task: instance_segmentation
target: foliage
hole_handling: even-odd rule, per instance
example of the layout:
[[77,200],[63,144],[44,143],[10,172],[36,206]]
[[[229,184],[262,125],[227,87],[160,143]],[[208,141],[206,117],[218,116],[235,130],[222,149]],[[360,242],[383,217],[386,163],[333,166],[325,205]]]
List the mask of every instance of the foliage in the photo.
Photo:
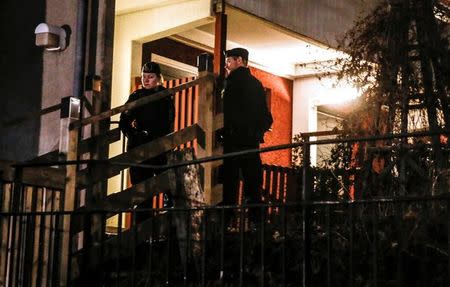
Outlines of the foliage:
[[[359,101],[357,109],[345,123],[353,132],[365,129],[367,134],[377,134],[385,132],[403,132],[420,129],[430,129],[448,126],[448,113],[449,81],[450,73],[448,24],[440,20],[446,12],[438,2],[426,0],[391,0],[384,1],[368,16],[358,21],[340,42],[340,49],[350,56],[338,60],[336,64],[342,67],[338,75],[338,79],[349,78],[363,93],[363,97]],[[368,115],[369,122],[361,123],[360,114]],[[412,105],[423,107],[413,111]]]
[[301,135],[302,134],[296,134],[295,136],[294,134],[293,141],[294,143],[298,143],[300,145],[297,147],[292,149],[292,166],[294,169],[298,169],[302,166],[303,160],[303,143],[304,141]]
[[[344,121],[343,126],[349,135],[376,135],[388,133],[402,133],[423,130],[435,132],[449,127],[450,65],[449,26],[448,21],[449,9],[438,1],[418,0],[390,0],[383,2],[368,16],[358,22],[342,39],[340,47],[349,57],[337,61],[342,68],[338,75],[340,79],[345,77],[351,79],[357,87],[361,89],[363,95],[358,101],[353,113]],[[447,192],[448,184],[440,175],[448,170],[448,143],[436,135],[431,137],[417,138],[408,140],[397,140],[373,142],[362,144],[364,148],[359,148],[365,155],[358,155],[370,163],[376,155],[367,152],[367,147],[389,147],[392,153],[383,155],[389,169],[383,172],[413,187],[408,180],[414,181],[415,177],[407,175],[418,174],[427,180],[426,167],[433,168],[434,176],[441,192]],[[414,152],[408,153],[404,148],[406,142]],[[431,143],[431,148],[423,149],[422,146]],[[405,190],[399,194],[404,194],[408,187],[396,186]],[[361,121],[361,114],[368,116]],[[358,165],[364,167],[364,162]],[[420,149],[423,153],[417,154]]]
[[[344,132],[339,138],[343,139],[419,131],[442,132],[444,136],[435,136],[336,144],[331,150],[330,158],[322,165],[326,170],[319,171],[321,175],[315,177],[315,186],[326,193],[355,188],[357,197],[409,195],[422,195],[448,191],[449,157],[448,138],[450,82],[450,46],[449,19],[450,9],[439,1],[419,0],[384,0],[370,14],[359,20],[340,41],[340,49],[349,56],[337,60],[335,65],[339,67],[338,80],[348,79],[363,93],[353,104],[352,111],[343,120],[341,128]],[[302,147],[293,150],[293,159],[303,159]],[[348,173],[336,182],[337,174],[341,172]],[[301,136],[296,134],[293,142],[300,142]],[[326,177],[327,171],[331,178]]]
[[[339,79],[349,78],[362,92],[362,96],[355,101],[353,111],[342,123],[343,134],[339,138],[348,140],[363,136],[403,133],[417,131],[440,131],[448,136],[450,80],[450,52],[448,27],[449,9],[438,1],[422,0],[385,0],[368,16],[359,20],[340,42],[340,49],[349,55],[335,63],[342,68],[338,75]],[[401,202],[364,204],[359,202],[334,207],[325,207],[313,213],[312,224],[314,232],[312,236],[314,260],[314,286],[326,285],[323,280],[329,271],[326,266],[332,266],[333,286],[372,286],[376,277],[379,286],[448,286],[448,202],[418,200]],[[314,199],[326,200],[347,198],[345,191],[341,197],[338,191],[355,189],[354,199],[397,198],[401,196],[424,196],[448,192],[448,170],[449,147],[445,136],[425,136],[373,141],[356,141],[339,143],[332,148],[330,157],[322,168],[314,168]],[[293,155],[300,159],[304,156],[301,150],[294,150]],[[341,274],[349,271],[348,259],[352,263],[352,274]],[[302,137],[296,134],[294,141],[299,141]]]
[[[333,205],[333,201],[351,198],[350,189],[355,189],[355,199],[397,198],[401,196],[425,196],[440,191],[449,192],[444,188],[435,188],[437,174],[447,168],[447,163],[439,162],[436,158],[448,159],[448,145],[444,142],[436,141],[436,137],[412,137],[405,139],[395,139],[372,141],[344,141],[332,147],[330,157],[311,169],[313,190],[312,199],[332,202],[313,205],[311,220],[312,286],[447,286],[449,281],[447,269],[448,259],[448,207],[446,202],[432,201],[379,202],[365,203],[360,201]],[[353,111],[342,123],[343,134],[338,138],[347,140],[359,137],[424,130],[431,131],[448,128],[448,118],[447,101],[449,93],[449,49],[445,23],[438,21],[448,14],[438,2],[427,1],[435,6],[429,6],[426,0],[392,0],[381,3],[372,14],[360,20],[341,42],[341,49],[350,56],[337,62],[342,68],[338,75],[340,79],[349,78],[364,94],[356,101]],[[301,232],[302,214],[289,214],[292,227],[288,227],[285,245],[289,248],[285,258],[286,266],[293,266],[298,271],[302,258],[294,258],[293,254],[302,254],[302,236]],[[303,138],[299,134],[294,136],[293,141],[300,144],[292,153],[294,169],[302,170],[304,157]],[[266,244],[271,259],[278,261],[277,246],[273,241]],[[284,282],[274,275],[271,281],[279,283],[268,286],[278,286]],[[276,275],[271,266],[266,266],[266,271]]]

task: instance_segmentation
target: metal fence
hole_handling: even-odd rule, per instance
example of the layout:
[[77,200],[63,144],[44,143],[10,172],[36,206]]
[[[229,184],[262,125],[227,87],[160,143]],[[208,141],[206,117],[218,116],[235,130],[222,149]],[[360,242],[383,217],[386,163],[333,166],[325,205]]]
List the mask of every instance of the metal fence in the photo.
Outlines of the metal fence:
[[[63,211],[60,206],[64,194],[58,190],[28,185],[20,181],[1,183],[2,210],[0,216],[2,243],[0,253],[0,286],[67,286],[61,280],[60,262],[64,218],[70,218],[72,225],[88,227],[93,221],[118,214],[118,229],[109,231],[78,228],[79,232],[71,234],[68,283],[72,286],[448,286],[450,279],[450,198],[447,189],[442,189],[448,182],[448,167],[436,166],[426,142],[396,145],[389,143],[389,147],[366,145],[359,159],[355,154],[356,144],[407,137],[412,135],[398,135],[355,139],[339,139],[311,141],[308,135],[303,142],[247,152],[266,152],[286,148],[301,148],[304,164],[295,169],[265,166],[263,188],[264,204],[236,206],[202,206],[189,209],[184,202],[175,200],[175,207],[167,209],[138,208],[108,209],[85,208],[73,211]],[[311,146],[321,144],[348,144],[350,148],[347,160],[332,161],[332,151],[329,159],[322,158],[323,165],[311,165]],[[237,154],[212,157],[173,165],[172,168],[220,159]],[[234,216],[233,225],[224,224],[224,216],[231,209]],[[250,223],[247,216],[250,211],[258,214],[256,221]],[[101,240],[88,240],[97,232],[102,233]],[[448,144],[442,144],[442,153],[448,157]],[[130,220],[126,229],[123,225],[124,220]],[[383,165],[373,165],[382,158]]]
[[[327,201],[315,201],[292,204],[247,206],[240,207],[176,208],[165,210],[146,209],[108,210],[92,210],[79,213],[75,212],[47,211],[36,208],[28,211],[1,213],[2,233],[1,259],[2,263],[2,286],[60,286],[58,271],[60,222],[63,216],[79,217],[89,222],[90,218],[112,212],[119,213],[119,224],[127,213],[131,214],[132,222],[130,229],[118,228],[114,233],[107,236],[101,244],[80,249],[73,245],[71,257],[72,286],[328,286],[448,286],[450,270],[449,260],[450,198],[446,197],[378,199],[339,202]],[[223,215],[227,209],[233,209],[237,218],[235,228],[223,225]],[[246,221],[246,213],[252,208],[261,211],[258,224],[253,226]],[[268,221],[269,209],[278,208],[278,221]]]
[[63,193],[59,190],[42,187],[30,186],[24,186],[18,183],[2,182],[0,189],[1,210],[0,217],[1,246],[0,253],[0,286],[54,286],[52,282],[57,282],[59,257],[60,232],[60,223]]

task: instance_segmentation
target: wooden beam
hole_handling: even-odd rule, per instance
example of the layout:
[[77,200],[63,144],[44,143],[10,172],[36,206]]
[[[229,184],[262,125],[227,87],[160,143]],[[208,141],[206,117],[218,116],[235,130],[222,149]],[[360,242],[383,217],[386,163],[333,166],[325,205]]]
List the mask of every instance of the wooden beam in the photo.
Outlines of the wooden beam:
[[57,189],[64,190],[65,183],[66,173],[65,169],[60,169],[48,167],[33,167],[29,168],[23,168],[23,178],[22,183],[26,185],[44,187]]
[[197,135],[199,127],[195,124],[186,128],[137,147],[125,153],[119,155],[110,159],[110,165],[105,166],[105,168],[96,170],[98,172],[93,172],[89,170],[84,170],[79,172],[79,183],[93,183],[103,179],[109,178],[118,174],[122,170],[128,168],[127,164],[121,165],[114,165],[114,163],[137,163],[152,158],[177,147],[182,144],[195,139]]
[[[65,168],[39,167],[30,167],[28,168],[23,168],[23,174],[21,182],[25,185],[33,186],[50,188],[58,190],[63,190],[65,186],[66,171]],[[5,167],[5,163],[3,160],[0,164],[0,171],[2,172],[1,179],[5,181],[14,181],[14,168],[10,166]],[[76,183],[82,186],[86,186],[87,182],[82,178],[78,178]],[[12,162],[9,164],[13,164]]]
[[[23,184],[58,189],[63,189],[65,182],[65,168],[41,167],[30,167],[23,169]],[[120,139],[120,130],[117,128],[107,132],[107,133],[99,136],[88,138],[80,143],[79,154],[85,153],[97,145],[105,145]],[[0,161],[0,175],[2,180],[7,181],[13,181],[14,173],[14,168],[11,166],[16,162],[10,161]],[[58,150],[53,151],[35,158],[29,162],[33,162],[58,161]],[[84,185],[87,183],[83,181],[77,181],[78,184]]]
[[[214,109],[214,97],[213,99],[214,91],[214,78],[213,74],[203,70],[201,73],[205,78],[210,78],[210,81],[206,81],[199,86],[199,104],[198,111],[199,115],[198,124],[203,131],[198,141],[197,154],[199,158],[209,157],[215,155],[218,150],[214,147],[214,142],[216,130],[222,127],[216,125],[216,119],[217,115]],[[218,163],[207,162],[201,164],[203,168],[203,189],[206,202],[210,204],[215,204],[219,199],[221,195],[218,195],[216,191],[220,191],[220,189],[215,189],[216,183],[214,179],[213,167]]]
[[107,145],[113,142],[120,140],[120,128],[116,128],[108,131],[104,134],[88,138],[80,142],[79,148],[79,152],[77,153],[81,154],[89,152],[99,146]]
[[[0,278],[6,278],[6,273],[8,261],[8,253],[10,252],[8,249],[8,242],[10,223],[11,219],[6,216],[2,216],[0,219],[0,240],[1,238],[0,247]],[[1,203],[0,207],[2,212],[11,212],[11,206],[12,184],[3,184],[3,191],[1,195],[0,193]],[[1,286],[5,286],[4,283],[3,281]]]
[[14,169],[11,165],[15,164],[14,163],[13,161],[1,160],[0,161],[0,179],[3,181],[12,182],[14,179]]
[[144,97],[140,99],[133,101],[118,107],[112,109],[91,117],[73,122],[70,126],[70,129],[76,129],[85,125],[94,123],[104,119],[109,118],[126,110],[130,110],[138,107],[161,99],[168,96],[176,93],[180,91],[185,90],[198,84],[202,81],[202,78],[199,78],[192,81],[185,83],[173,88],[164,90],[160,92],[153,94],[149,97]]
[[[59,285],[57,286],[63,287],[67,286],[70,279],[70,257],[72,245],[72,240],[73,240],[70,226],[71,226],[71,215],[63,215],[61,219],[61,225],[62,229],[60,241],[61,247],[59,254],[60,258],[60,264]],[[64,191],[63,212],[72,211],[76,208],[77,194],[77,173],[78,165],[67,165],[65,171],[65,186]],[[77,160],[78,154],[78,141],[79,129],[69,130],[68,140],[69,142],[66,158],[68,161]]]
[[[130,151],[112,158],[110,162],[137,162],[154,157],[162,153],[170,150],[180,145],[196,138],[200,130],[199,126],[196,124],[184,129],[138,147]],[[65,186],[66,172],[66,168],[38,167],[23,168],[23,184],[28,185],[44,187],[62,190]],[[123,165],[117,166],[108,166],[96,174],[91,174],[86,170],[78,172],[76,184],[80,187],[85,187],[90,183],[114,176],[127,167]],[[0,161],[0,174],[3,181],[14,181],[14,168],[10,166],[15,163],[11,161]],[[110,140],[119,135],[119,132],[116,128],[107,134],[83,143],[81,150],[86,152],[93,141],[106,143]]]
[[216,17],[215,26],[215,31],[214,54],[214,74],[221,76],[223,78],[225,74],[225,59],[224,52],[226,49],[227,25],[227,16],[225,13],[225,4],[223,0],[219,0],[215,5],[215,19]]
[[[120,192],[114,193],[107,196],[103,201],[99,202],[94,206],[85,206],[77,210],[78,216],[73,217],[72,228],[73,233],[77,233],[83,229],[83,218],[82,214],[90,209],[101,210],[126,210],[150,198],[164,190],[172,189],[171,184],[175,184],[169,180],[173,177],[169,174],[173,171],[168,170],[163,172],[157,176],[148,179]],[[110,212],[105,215],[108,218],[117,214],[118,213]]]
[[58,161],[59,157],[59,152],[58,150],[54,150],[54,151],[49,152],[45,154],[39,156],[29,161],[30,162],[39,162],[54,161]]
[[[48,167],[35,167],[31,168],[23,168],[22,179],[22,183],[26,185],[30,185],[35,186],[52,188],[61,190],[64,188],[65,178],[65,169],[60,169]],[[0,161],[0,175],[2,180],[8,182],[12,182],[14,179],[14,169],[11,165],[15,163],[11,161]]]
[[121,192],[111,194],[103,201],[98,204],[94,207],[102,210],[123,209],[129,208],[142,202],[153,197],[153,196],[158,194],[162,191],[170,189],[172,184],[170,181],[171,177],[170,173],[174,171],[168,170],[156,176],[134,185],[131,187]]

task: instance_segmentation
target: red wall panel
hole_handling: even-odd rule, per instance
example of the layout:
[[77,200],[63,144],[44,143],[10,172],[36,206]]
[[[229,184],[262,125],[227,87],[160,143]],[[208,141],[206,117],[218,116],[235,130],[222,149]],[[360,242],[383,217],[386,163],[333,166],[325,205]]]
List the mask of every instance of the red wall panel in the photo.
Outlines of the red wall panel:
[[[282,77],[277,76],[255,68],[251,67],[251,73],[262,82],[263,86],[271,90],[271,96],[270,107],[274,122],[272,126],[272,131],[267,132],[265,135],[265,142],[261,147],[290,143],[292,138],[292,110],[293,88],[293,81]],[[276,152],[263,153],[262,156],[263,163],[268,164],[289,167],[291,163],[291,150],[281,150]]]

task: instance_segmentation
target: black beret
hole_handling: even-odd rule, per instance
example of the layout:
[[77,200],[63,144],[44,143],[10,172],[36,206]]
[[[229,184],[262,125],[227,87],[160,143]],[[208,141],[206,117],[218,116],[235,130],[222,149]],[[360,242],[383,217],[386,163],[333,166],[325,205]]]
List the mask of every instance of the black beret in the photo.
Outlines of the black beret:
[[243,48],[235,48],[226,51],[225,54],[226,57],[239,57],[239,55],[243,59],[247,61],[248,61],[248,57],[249,53],[248,50],[247,50]]
[[142,73],[154,73],[158,75],[162,74],[161,73],[160,65],[155,62],[148,62],[144,64],[142,68]]

